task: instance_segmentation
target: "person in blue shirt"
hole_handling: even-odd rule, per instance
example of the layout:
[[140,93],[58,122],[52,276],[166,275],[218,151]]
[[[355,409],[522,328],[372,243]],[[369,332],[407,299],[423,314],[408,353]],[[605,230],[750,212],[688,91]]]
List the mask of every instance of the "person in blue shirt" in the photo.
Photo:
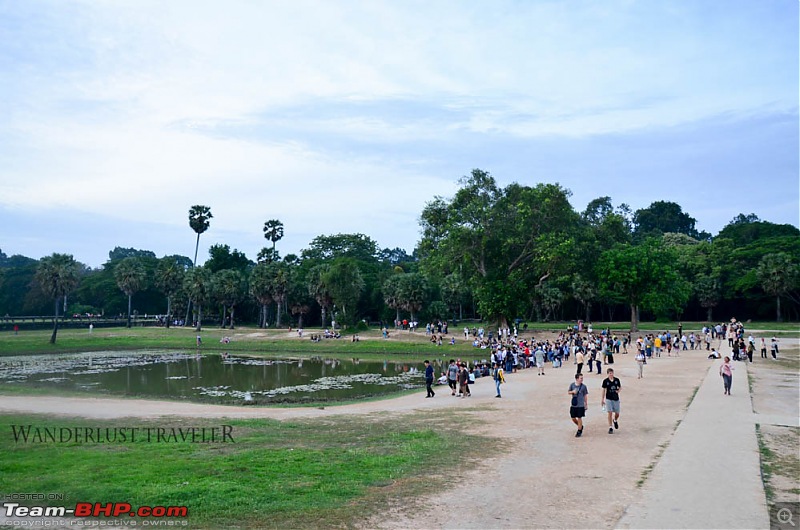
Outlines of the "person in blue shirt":
[[426,398],[431,398],[435,396],[435,392],[433,391],[432,386],[434,379],[434,369],[429,360],[424,360],[425,370],[425,376],[427,393]]

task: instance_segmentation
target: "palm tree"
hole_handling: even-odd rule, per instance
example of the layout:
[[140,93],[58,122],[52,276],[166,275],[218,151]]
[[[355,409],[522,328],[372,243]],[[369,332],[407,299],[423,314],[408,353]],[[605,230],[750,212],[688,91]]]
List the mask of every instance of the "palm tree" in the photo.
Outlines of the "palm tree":
[[309,295],[313,297],[321,307],[321,327],[326,327],[326,317],[327,309],[331,306],[333,302],[331,294],[326,282],[325,277],[329,269],[329,264],[321,264],[312,268],[307,275],[307,286]]
[[267,322],[267,306],[272,303],[270,276],[267,263],[262,262],[256,265],[253,269],[250,275],[250,293],[259,303],[261,307],[259,321],[259,327],[264,328]]
[[241,272],[234,269],[224,269],[213,275],[213,289],[215,296],[223,306],[222,328],[226,327],[225,326],[226,307],[230,307],[230,322],[229,329],[234,329],[234,315],[235,307],[242,299],[245,291],[244,282],[244,278]]
[[272,219],[265,222],[263,230],[265,238],[269,240],[273,243],[272,249],[275,250],[275,243],[279,240],[283,238],[284,234],[284,227],[283,223],[276,219]]
[[[196,246],[193,263],[194,268],[196,265],[197,257],[199,246],[199,240],[200,234],[206,231],[210,225],[210,220],[213,216],[210,211],[210,207],[203,205],[193,205],[189,211],[189,225],[197,235]],[[187,304],[187,310],[184,325],[189,319],[189,314],[191,307],[191,296],[190,300]]]
[[793,262],[792,257],[788,254],[780,252],[764,255],[761,260],[756,271],[757,277],[765,292],[776,297],[776,321],[781,323],[782,319],[780,301],[781,296],[786,294],[796,287],[800,273],[800,268]]
[[214,217],[211,213],[210,207],[202,205],[193,205],[189,211],[189,225],[197,235],[196,247],[193,264],[195,267],[197,258],[199,243],[200,234],[206,231],[210,225],[210,219]]
[[131,307],[133,294],[141,290],[145,287],[147,279],[144,266],[139,258],[133,257],[128,257],[120,261],[115,268],[114,275],[118,286],[128,297],[127,327],[131,329]]
[[332,263],[328,271],[324,275],[323,280],[335,305],[341,308],[343,322],[354,325],[356,318],[356,305],[365,286],[365,282],[356,261],[350,258],[338,258]]
[[75,288],[78,282],[78,265],[72,255],[54,253],[50,256],[41,259],[35,274],[35,279],[44,293],[55,300],[54,327],[50,340],[50,344],[55,344],[58,328],[58,313],[59,301]]
[[155,273],[155,279],[156,287],[167,297],[167,306],[166,327],[169,328],[172,316],[171,311],[172,299],[182,286],[185,269],[172,257],[167,256],[159,260]]
[[202,305],[206,302],[209,297],[211,285],[211,273],[204,267],[195,267],[186,273],[183,287],[189,297],[190,301],[197,307],[197,312],[196,331],[201,331],[202,317]]
[[276,327],[280,327],[283,308],[286,301],[290,285],[291,275],[291,271],[287,265],[281,262],[273,262],[266,265],[266,274],[271,298],[276,302],[277,308]]
[[402,274],[396,274],[391,276],[383,283],[382,290],[385,305],[396,310],[396,317],[395,322],[400,321],[400,310],[401,306],[399,296],[400,285],[402,281]]

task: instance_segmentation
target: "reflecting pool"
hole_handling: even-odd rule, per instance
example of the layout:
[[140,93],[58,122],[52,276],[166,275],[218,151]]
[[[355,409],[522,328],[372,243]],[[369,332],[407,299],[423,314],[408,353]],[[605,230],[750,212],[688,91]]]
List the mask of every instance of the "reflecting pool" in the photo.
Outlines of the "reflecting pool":
[[57,388],[88,393],[175,399],[204,402],[247,404],[322,402],[347,400],[386,395],[405,389],[424,387],[423,363],[410,363],[312,358],[308,359],[270,359],[232,355],[197,355],[189,353],[144,351],[135,353],[99,352],[64,355],[25,356],[0,358],[0,384]]

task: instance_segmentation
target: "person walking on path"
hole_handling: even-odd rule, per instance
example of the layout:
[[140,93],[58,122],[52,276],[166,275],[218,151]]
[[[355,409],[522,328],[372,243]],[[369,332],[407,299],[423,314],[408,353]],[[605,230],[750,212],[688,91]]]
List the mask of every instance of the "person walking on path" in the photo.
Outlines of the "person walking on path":
[[761,344],[760,351],[761,355],[761,358],[768,359],[767,350],[765,339],[763,336],[760,340]]
[[635,358],[637,364],[638,370],[638,379],[643,378],[643,367],[645,363],[645,355],[643,351],[639,350]]
[[496,398],[502,398],[500,389],[501,388],[501,384],[505,382],[504,376],[504,372],[501,366],[496,363],[493,363],[493,368],[494,378],[496,386]]
[[451,395],[456,397],[458,374],[459,370],[455,360],[451,358],[447,371],[447,376],[448,384],[451,390]]
[[723,379],[724,387],[724,394],[731,395],[732,375],[732,371],[734,368],[730,363],[731,359],[727,356],[725,356],[724,361],[720,368],[720,374]]
[[603,391],[602,393],[601,404],[607,412],[609,429],[607,433],[613,434],[615,429],[619,429],[618,422],[620,414],[620,406],[619,393],[621,389],[621,383],[619,379],[614,376],[614,370],[611,368],[607,368],[607,378],[603,380],[602,385]]
[[545,355],[543,349],[540,344],[535,351],[534,356],[536,365],[538,369],[538,375],[545,375],[544,370]]
[[572,421],[578,428],[575,437],[581,437],[583,430],[583,419],[585,416],[585,411],[588,405],[588,388],[583,383],[583,374],[577,373],[575,376],[575,382],[570,384],[568,392],[571,396],[570,416]]
[[429,360],[424,360],[425,370],[425,375],[426,387],[427,393],[426,398],[431,398],[435,396],[435,392],[433,391],[432,386],[434,379],[434,369]]
[[777,361],[777,356],[779,352],[778,344],[778,340],[774,335],[771,339],[771,354],[773,359]]
[[459,378],[461,398],[465,398],[471,396],[471,393],[469,389],[469,374],[466,363],[462,361],[459,373]]

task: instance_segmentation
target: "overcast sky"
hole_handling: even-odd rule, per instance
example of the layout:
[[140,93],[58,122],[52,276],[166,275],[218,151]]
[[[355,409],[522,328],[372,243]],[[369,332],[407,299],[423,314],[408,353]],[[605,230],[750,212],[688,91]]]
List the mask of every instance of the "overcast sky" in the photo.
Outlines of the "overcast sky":
[[100,266],[115,245],[193,257],[195,236],[188,225],[187,212],[194,203],[212,207],[211,228],[201,236],[199,262],[213,243],[226,243],[253,258],[268,243],[261,232],[265,220],[277,218],[285,224],[285,238],[276,245],[281,254],[300,251],[319,234],[365,233],[384,247],[403,247],[410,253],[419,239],[419,213],[434,195],[453,196],[459,178],[477,167],[491,172],[500,184],[557,182],[572,191],[571,204],[581,212],[592,198],[607,195],[638,210],[659,199],[677,202],[698,221],[698,228],[715,234],[738,213],[755,213],[764,220],[798,225],[800,186],[798,172],[798,4],[797,0],[392,1],[28,1],[0,0],[0,250],[36,258],[62,251],[91,266]]

